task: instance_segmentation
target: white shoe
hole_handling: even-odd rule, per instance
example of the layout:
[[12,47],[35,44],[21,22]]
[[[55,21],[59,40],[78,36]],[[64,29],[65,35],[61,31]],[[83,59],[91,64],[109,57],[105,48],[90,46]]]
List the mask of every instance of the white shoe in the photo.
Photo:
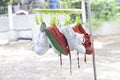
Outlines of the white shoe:
[[61,30],[64,35],[66,38],[68,42],[70,49],[71,50],[75,49],[76,50],[81,53],[85,53],[86,49],[85,51],[85,48],[82,43],[84,42],[84,39],[83,34],[78,34],[73,31],[72,27],[68,26],[69,27],[61,27]]

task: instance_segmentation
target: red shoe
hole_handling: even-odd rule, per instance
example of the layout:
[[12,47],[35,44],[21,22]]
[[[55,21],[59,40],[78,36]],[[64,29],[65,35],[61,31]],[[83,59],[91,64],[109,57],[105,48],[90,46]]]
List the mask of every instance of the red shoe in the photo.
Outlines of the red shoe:
[[80,34],[84,34],[85,42],[84,44],[83,42],[83,44],[86,49],[86,54],[90,55],[91,54],[93,53],[92,41],[91,40],[91,35],[87,33],[84,29],[81,24],[78,24],[74,26],[73,29],[74,31],[80,33]]
[[91,54],[93,53],[93,48],[91,42],[91,38],[90,40],[91,36],[91,35],[86,33],[85,35],[84,33],[85,43],[83,45],[85,46],[86,50],[86,54],[90,55]]

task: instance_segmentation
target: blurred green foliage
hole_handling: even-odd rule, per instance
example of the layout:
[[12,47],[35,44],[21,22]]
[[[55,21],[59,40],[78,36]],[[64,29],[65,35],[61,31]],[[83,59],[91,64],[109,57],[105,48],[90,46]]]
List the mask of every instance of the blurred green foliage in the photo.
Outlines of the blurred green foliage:
[[120,8],[116,2],[114,1],[116,0],[92,0],[92,5],[91,3],[92,7],[91,6],[92,10],[92,22],[95,29],[97,27],[100,26],[101,23],[106,22],[113,22],[120,21]]
[[18,3],[22,1],[23,0],[0,0],[0,14],[4,14],[7,13],[7,5],[10,4]]
[[4,7],[8,5],[9,4],[18,3],[22,1],[23,0],[0,0],[0,7]]
[[10,0],[0,0],[0,7],[7,6],[8,3],[12,1]]
[[[91,0],[91,4],[92,14],[92,19],[93,29],[95,29],[100,26],[103,22],[119,22],[120,20],[120,7],[116,2],[115,0]],[[69,2],[69,0],[65,2],[68,2],[69,6],[68,4],[69,9],[70,7],[75,8],[81,8],[81,1],[80,0],[78,1],[79,0],[72,2],[74,1]],[[89,0],[85,0],[86,8],[86,12],[87,10],[87,1]],[[88,12],[86,15],[87,17]],[[86,25],[88,24],[87,22]]]

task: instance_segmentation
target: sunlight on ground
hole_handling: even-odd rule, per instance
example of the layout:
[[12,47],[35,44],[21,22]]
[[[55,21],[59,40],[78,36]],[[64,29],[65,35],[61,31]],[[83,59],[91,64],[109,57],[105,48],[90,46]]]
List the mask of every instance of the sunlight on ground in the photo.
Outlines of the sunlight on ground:
[[120,53],[120,50],[111,50],[108,52],[113,53]]
[[100,41],[95,41],[94,43],[94,47],[95,49],[99,49],[103,48],[103,43],[99,42]]

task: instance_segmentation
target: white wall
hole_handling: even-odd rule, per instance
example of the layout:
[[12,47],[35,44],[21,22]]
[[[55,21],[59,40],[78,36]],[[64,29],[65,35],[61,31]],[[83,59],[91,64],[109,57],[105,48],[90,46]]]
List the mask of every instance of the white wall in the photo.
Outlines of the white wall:
[[0,39],[4,39],[15,40],[19,37],[33,38],[32,37],[32,28],[37,26],[35,20],[34,19],[34,15],[32,14],[30,15],[21,15],[17,16],[19,15],[13,17],[14,29],[14,31],[10,31],[9,28],[8,17],[6,17],[0,18]]
[[[35,21],[34,16],[33,14],[29,15],[21,15],[17,16],[19,15],[13,17],[14,27],[15,32],[14,30],[14,32],[10,32],[9,30],[9,26],[8,19],[9,18],[5,17],[0,18],[0,39],[10,39],[14,38],[14,40],[18,38],[18,37],[22,37],[31,38],[35,35],[36,35],[36,34],[39,30],[39,26],[37,26]],[[118,22],[119,23],[115,22],[114,23],[112,22],[108,23],[106,23],[102,24],[102,26],[98,28],[99,29],[93,31],[94,35],[107,35],[116,34],[120,34],[120,23]],[[47,25],[49,24],[50,20],[50,16],[46,16],[44,15],[45,17],[43,18],[46,23],[47,21]],[[65,21],[63,20],[64,18],[63,16],[59,16],[60,20],[60,23],[62,23]]]
[[107,35],[120,34],[120,22],[107,22],[103,23],[97,30],[94,30],[94,35],[103,35],[101,36]]
[[9,30],[9,28],[8,17],[1,17],[0,20],[0,32]]

